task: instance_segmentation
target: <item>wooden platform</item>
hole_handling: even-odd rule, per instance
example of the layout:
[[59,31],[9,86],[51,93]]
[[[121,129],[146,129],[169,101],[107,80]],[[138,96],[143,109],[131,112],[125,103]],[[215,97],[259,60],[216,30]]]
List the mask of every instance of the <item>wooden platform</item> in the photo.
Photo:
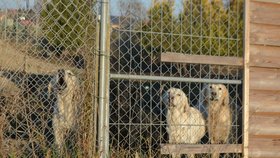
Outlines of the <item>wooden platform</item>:
[[196,55],[184,54],[171,52],[161,53],[161,61],[163,62],[182,63],[201,64],[208,64],[219,65],[238,66],[243,66],[243,58],[239,57],[234,57],[216,56],[200,55]]
[[216,152],[223,153],[242,153],[242,145],[240,144],[161,144],[161,154],[192,154],[211,153]]

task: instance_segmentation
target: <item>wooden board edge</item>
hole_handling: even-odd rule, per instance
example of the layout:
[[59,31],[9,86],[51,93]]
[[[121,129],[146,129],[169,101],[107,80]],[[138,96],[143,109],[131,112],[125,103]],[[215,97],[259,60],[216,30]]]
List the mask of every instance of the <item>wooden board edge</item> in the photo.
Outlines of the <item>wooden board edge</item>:
[[242,153],[242,144],[161,144],[161,154],[190,154],[209,153],[218,152],[221,153]]
[[166,52],[161,54],[161,62],[183,63],[198,64],[206,64],[219,65],[238,66],[243,66],[243,58],[241,57],[236,57],[218,56],[200,55],[195,55],[185,54],[170,52]]

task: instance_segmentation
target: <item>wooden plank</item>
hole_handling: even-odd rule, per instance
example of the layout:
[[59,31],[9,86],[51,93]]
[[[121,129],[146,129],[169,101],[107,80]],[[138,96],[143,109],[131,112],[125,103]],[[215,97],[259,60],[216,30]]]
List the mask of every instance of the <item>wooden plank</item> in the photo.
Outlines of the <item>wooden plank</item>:
[[[280,128],[280,115],[276,116],[266,116],[258,115],[254,115],[250,117],[249,125],[250,123],[249,133],[255,135],[267,135],[274,136],[272,135],[279,136],[280,136],[280,132],[279,134]],[[279,140],[279,150],[280,148],[280,138]]]
[[249,148],[249,154],[250,152],[249,157],[252,158],[250,157],[261,158],[279,158],[280,156],[279,148],[278,150],[273,150],[273,151],[269,149],[264,149],[261,147],[257,147],[259,148]]
[[252,138],[250,135],[250,148],[261,148],[266,149],[266,148],[274,150],[276,149],[280,149],[280,140],[279,138],[273,139],[275,138],[257,138],[253,136]]
[[280,68],[280,47],[270,46],[252,45],[250,47],[250,66],[262,67],[275,68]]
[[280,90],[280,86],[279,82],[280,80],[280,76],[279,69],[273,69],[263,68],[251,67],[250,70],[250,89],[253,90],[269,90],[278,91]]
[[253,113],[280,113],[280,91],[273,91],[255,90],[251,90],[250,93],[250,112]]
[[161,53],[161,61],[163,62],[182,63],[186,63],[201,64],[205,64],[222,65],[241,66],[243,65],[243,59],[239,57],[224,57],[216,56],[198,55],[194,55],[184,54],[171,52]]
[[252,23],[270,24],[273,25],[280,25],[280,13],[279,15],[280,10],[280,6],[279,4],[271,3],[264,3],[255,1],[250,3],[251,12],[250,17]]
[[260,138],[250,137],[249,148],[250,157],[280,157],[280,151],[279,153],[280,145],[280,139],[268,138]]
[[244,68],[243,75],[243,87],[242,92],[243,90],[242,99],[242,105],[243,103],[242,109],[243,113],[242,114],[242,122],[242,130],[243,135],[242,140],[243,138],[242,150],[243,156],[244,158],[248,158],[249,156],[249,96],[250,88],[249,90],[250,84],[250,64],[249,66],[250,60],[250,28],[250,2],[245,0],[244,7],[244,16],[245,20],[244,29],[245,29],[244,34],[244,43],[243,62],[243,70]]
[[207,153],[211,153],[215,152],[224,153],[242,153],[242,145],[240,144],[161,144],[161,154],[174,154],[172,153],[179,154],[190,154]]
[[256,135],[252,134],[248,137],[251,139],[280,139],[280,135]]
[[250,115],[256,115],[269,116],[280,116],[280,113],[278,112],[260,112],[252,113],[251,111]]
[[258,2],[271,3],[280,4],[280,1],[278,0],[250,0],[253,1]]
[[280,46],[280,26],[272,25],[261,24],[257,24],[251,23],[250,26],[251,31],[250,34],[250,43],[253,44],[265,45],[276,46]]

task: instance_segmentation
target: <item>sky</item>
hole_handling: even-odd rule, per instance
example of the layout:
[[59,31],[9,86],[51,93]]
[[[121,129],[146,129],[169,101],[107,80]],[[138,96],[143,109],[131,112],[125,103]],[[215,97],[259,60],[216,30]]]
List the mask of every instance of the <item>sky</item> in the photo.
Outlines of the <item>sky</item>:
[[[120,8],[119,3],[118,5],[119,0],[110,0],[111,14],[114,15],[120,15]],[[138,0],[141,1],[145,8],[148,9],[152,4],[152,0]],[[179,8],[182,8],[180,7],[181,5],[181,1],[183,0],[175,0],[175,12],[179,13],[177,12],[179,12]],[[122,0],[125,1],[134,1],[132,0]]]

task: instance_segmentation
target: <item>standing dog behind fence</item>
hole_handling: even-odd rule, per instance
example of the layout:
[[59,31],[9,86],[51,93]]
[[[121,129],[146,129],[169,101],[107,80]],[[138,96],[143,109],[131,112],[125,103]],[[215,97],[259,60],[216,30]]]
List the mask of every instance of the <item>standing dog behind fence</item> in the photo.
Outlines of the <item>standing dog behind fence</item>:
[[53,117],[53,126],[55,138],[55,142],[57,146],[61,149],[61,147],[63,147],[67,133],[68,132],[73,129],[77,122],[78,110],[79,109],[78,105],[79,105],[81,100],[80,95],[80,85],[77,77],[69,70],[58,70],[58,73],[50,83],[48,88],[49,90],[49,94],[54,93],[56,96],[55,109]]
[[[201,113],[196,108],[190,107],[188,99],[184,92],[182,90],[174,88],[170,88],[167,92],[168,100],[167,125],[167,131],[169,135],[169,143],[183,143],[194,144],[199,142],[204,135],[205,133],[205,121]],[[195,156],[193,155],[192,155],[187,156],[192,158]],[[176,156],[177,157],[180,155],[175,155],[174,153],[172,157]]]
[[[229,135],[231,130],[232,118],[231,110],[229,104],[229,94],[228,90],[225,85],[221,84],[208,84],[205,90],[206,90],[206,98],[208,101],[207,107],[208,109],[208,116],[207,120],[208,122],[207,124],[209,136],[212,145],[213,144],[221,144],[227,143]],[[219,157],[219,153],[213,153],[211,158],[217,158]]]

